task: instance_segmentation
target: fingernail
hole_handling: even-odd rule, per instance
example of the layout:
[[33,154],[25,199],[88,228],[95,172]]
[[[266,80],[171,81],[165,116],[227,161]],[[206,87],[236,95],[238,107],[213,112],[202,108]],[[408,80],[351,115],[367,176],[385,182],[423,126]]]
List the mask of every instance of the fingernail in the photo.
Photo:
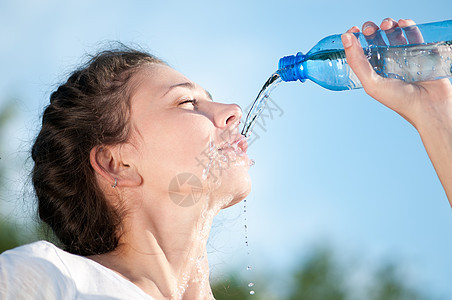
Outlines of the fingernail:
[[366,29],[373,27],[371,24],[366,24],[363,29],[363,32],[367,30]]
[[344,48],[348,48],[352,46],[352,38],[350,33],[344,33],[346,34],[342,34],[341,38]]

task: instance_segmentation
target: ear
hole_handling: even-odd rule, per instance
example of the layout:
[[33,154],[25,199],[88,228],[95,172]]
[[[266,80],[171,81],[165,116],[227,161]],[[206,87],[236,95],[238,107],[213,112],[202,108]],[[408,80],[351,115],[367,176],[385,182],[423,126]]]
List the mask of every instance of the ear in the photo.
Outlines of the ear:
[[[139,186],[142,182],[142,178],[137,169],[133,164],[127,164],[122,161],[121,158],[118,146],[97,146],[90,150],[90,163],[96,173],[106,180],[109,184],[123,187]],[[116,185],[114,184],[116,179]]]

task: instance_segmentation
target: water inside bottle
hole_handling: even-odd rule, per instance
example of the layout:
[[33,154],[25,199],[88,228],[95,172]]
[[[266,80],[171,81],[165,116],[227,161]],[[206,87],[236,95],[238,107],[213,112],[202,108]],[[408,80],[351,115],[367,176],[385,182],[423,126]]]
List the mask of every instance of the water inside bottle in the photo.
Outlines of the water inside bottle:
[[366,49],[366,54],[369,61],[372,65],[375,71],[380,75],[387,78],[393,78],[402,80],[406,82],[413,82],[442,79],[452,76],[452,66],[450,58],[452,57],[452,41],[438,43],[422,44],[406,46],[407,45],[393,46],[388,47],[386,46],[371,47]]
[[249,137],[251,133],[255,123],[262,112],[265,108],[270,94],[282,81],[278,73],[273,73],[263,86],[255,100],[248,114],[241,134],[245,136],[245,137]]
[[[364,53],[378,75],[387,78],[393,78],[402,80],[406,82],[413,82],[442,79],[452,76],[452,40],[447,42],[431,43],[427,44],[386,46],[377,46],[373,45],[364,49]],[[338,83],[346,88],[353,88],[362,87],[356,76],[346,63],[345,52],[341,49],[318,51],[310,55],[309,52],[306,59],[307,73],[311,75],[313,81],[318,82],[314,69],[319,69],[323,72],[328,69],[333,70],[339,69],[343,71],[329,72],[334,78],[329,78],[330,81]],[[322,61],[329,65],[329,68],[322,68],[318,66],[318,61]],[[345,72],[344,65],[348,70]]]

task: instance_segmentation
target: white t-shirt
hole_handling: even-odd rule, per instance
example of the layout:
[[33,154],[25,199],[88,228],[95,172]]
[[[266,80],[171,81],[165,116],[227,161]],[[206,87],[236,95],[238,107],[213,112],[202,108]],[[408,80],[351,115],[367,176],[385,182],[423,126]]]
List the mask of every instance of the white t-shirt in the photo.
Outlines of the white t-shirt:
[[0,255],[0,300],[33,299],[116,299],[153,300],[153,298],[145,293],[140,288],[111,270],[85,257],[71,254],[46,241],[39,241],[7,251]]

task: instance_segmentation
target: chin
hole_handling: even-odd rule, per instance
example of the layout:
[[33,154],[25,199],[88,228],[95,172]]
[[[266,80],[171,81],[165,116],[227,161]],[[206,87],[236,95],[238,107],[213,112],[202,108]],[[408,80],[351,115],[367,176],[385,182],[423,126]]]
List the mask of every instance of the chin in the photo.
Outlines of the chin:
[[251,179],[248,173],[246,173],[246,176],[235,176],[233,181],[226,186],[229,191],[228,194],[233,197],[230,197],[231,201],[230,201],[225,205],[222,208],[222,209],[230,207],[240,202],[246,198],[249,194],[251,191]]

